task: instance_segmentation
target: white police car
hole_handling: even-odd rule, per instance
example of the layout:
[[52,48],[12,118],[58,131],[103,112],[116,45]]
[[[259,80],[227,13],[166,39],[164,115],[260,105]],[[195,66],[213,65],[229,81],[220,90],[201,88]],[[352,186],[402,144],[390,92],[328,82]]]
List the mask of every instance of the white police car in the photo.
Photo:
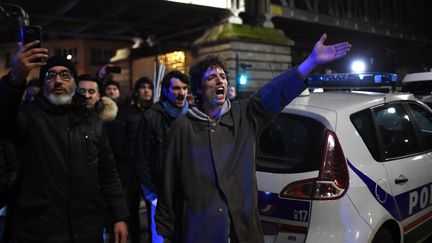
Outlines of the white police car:
[[[432,232],[432,110],[422,102],[414,98],[411,94],[346,91],[328,91],[295,98],[263,133],[259,139],[257,155],[257,175],[259,195],[259,206],[266,242],[403,242],[415,242],[425,240]],[[342,87],[351,86],[358,82],[366,82],[366,86],[390,85],[396,80],[396,76],[391,74],[347,74],[313,75],[308,77],[310,87],[318,83]]]
[[415,97],[421,100],[427,104],[427,105],[432,106],[432,72],[419,72],[417,73],[410,73],[405,75],[405,76],[402,80],[402,91],[413,93]]

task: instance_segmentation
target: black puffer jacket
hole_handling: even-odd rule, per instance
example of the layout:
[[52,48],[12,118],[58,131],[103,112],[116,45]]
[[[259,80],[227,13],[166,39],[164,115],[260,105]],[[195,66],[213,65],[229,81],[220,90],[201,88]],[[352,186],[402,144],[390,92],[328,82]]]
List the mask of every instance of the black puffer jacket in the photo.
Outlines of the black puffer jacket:
[[125,107],[125,108],[121,118],[123,121],[125,125],[126,136],[127,142],[127,146],[129,150],[130,155],[132,156],[134,155],[136,139],[137,133],[141,118],[144,112],[148,110],[150,106],[143,107],[139,107],[135,104]]
[[170,126],[175,119],[167,114],[163,108],[160,102],[156,103],[142,115],[138,129],[136,140],[135,153],[135,162],[137,175],[140,183],[153,192],[157,192],[157,189],[160,183],[160,164],[165,150],[167,138]]
[[100,242],[106,204],[117,221],[128,217],[127,210],[114,160],[101,120],[93,112],[85,112],[85,107],[76,105],[62,106],[54,106],[41,96],[37,98],[36,102],[20,108],[20,101],[25,87],[15,88],[8,86],[7,81],[9,77],[5,75],[0,82],[0,113],[9,115],[0,117],[0,131],[3,136],[15,143],[21,164],[21,174],[18,189],[12,209],[12,226],[14,238],[21,242]]

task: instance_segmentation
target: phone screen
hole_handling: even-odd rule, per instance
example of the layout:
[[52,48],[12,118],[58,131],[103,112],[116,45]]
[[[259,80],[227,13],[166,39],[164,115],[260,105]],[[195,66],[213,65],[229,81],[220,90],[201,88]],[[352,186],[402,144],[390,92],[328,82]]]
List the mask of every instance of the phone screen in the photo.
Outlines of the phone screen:
[[121,73],[121,67],[117,66],[110,66],[106,67],[105,71],[107,72],[105,73]]
[[21,41],[24,45],[36,40],[38,40],[41,42],[36,46],[33,48],[37,48],[41,47],[42,36],[41,31],[41,27],[39,26],[23,26],[22,28],[21,26],[20,33]]
[[[36,45],[31,48],[38,48],[42,47],[42,38],[41,27],[39,26],[22,26],[20,29],[20,39],[22,44],[23,42],[23,45],[27,44],[36,40],[39,40],[39,44]],[[38,58],[40,59],[36,59],[32,62],[43,62],[47,61],[43,58]]]

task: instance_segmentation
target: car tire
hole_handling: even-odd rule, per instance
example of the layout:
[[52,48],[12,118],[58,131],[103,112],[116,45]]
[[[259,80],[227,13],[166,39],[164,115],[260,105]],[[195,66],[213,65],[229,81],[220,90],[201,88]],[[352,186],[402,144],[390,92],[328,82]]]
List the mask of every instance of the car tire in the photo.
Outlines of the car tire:
[[377,233],[372,241],[372,243],[395,243],[395,242],[394,238],[392,234],[389,230],[385,228],[381,228]]

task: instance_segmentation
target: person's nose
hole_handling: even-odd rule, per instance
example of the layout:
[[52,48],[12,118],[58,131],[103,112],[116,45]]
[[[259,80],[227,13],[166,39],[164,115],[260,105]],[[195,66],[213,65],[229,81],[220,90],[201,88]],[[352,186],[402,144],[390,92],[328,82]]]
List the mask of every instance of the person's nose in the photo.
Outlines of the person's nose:
[[220,85],[221,83],[222,85],[223,81],[222,77],[218,75],[216,79],[216,84]]
[[54,78],[55,83],[61,83],[63,81],[58,73],[57,75],[56,73],[55,80]]

